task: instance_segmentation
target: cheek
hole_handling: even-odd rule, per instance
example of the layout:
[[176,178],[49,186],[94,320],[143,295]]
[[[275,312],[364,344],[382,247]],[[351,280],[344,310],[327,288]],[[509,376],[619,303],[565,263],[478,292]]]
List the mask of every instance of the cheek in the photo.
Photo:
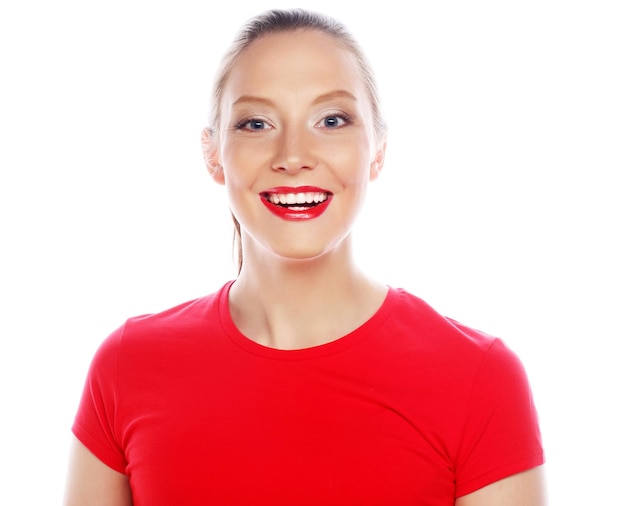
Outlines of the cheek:
[[255,160],[258,164],[258,151],[253,149],[249,149],[245,146],[238,145],[234,143],[225,142],[221,152],[221,161],[227,184],[236,185],[240,185],[245,184],[245,181],[253,176],[253,171]]
[[371,162],[370,157],[369,146],[365,143],[346,143],[335,147],[329,154],[332,165],[337,176],[348,185],[358,185],[364,181],[368,182]]

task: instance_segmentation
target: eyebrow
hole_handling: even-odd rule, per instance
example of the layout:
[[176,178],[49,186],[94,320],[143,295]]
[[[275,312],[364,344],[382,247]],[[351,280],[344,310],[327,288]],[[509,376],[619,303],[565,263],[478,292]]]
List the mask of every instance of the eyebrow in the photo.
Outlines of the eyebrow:
[[237,105],[243,103],[262,103],[268,105],[273,105],[273,102],[270,100],[262,97],[258,97],[249,95],[242,95],[233,102],[233,105]]
[[336,90],[331,92],[324,94],[318,97],[314,100],[313,104],[317,104],[336,99],[341,98],[346,98],[356,102],[357,98],[351,93],[345,90]]
[[[340,98],[346,98],[356,102],[357,99],[353,94],[345,90],[335,90],[316,97],[312,104],[315,105],[325,102]],[[249,95],[242,95],[233,102],[233,105],[237,105],[243,103],[259,103],[271,106],[273,105],[273,101],[267,98]]]

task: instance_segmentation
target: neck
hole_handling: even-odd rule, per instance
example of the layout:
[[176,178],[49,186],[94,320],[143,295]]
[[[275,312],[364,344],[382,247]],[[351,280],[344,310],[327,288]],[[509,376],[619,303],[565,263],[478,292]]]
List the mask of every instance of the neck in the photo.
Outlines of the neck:
[[357,268],[353,260],[348,239],[345,246],[314,259],[294,260],[265,256],[261,258],[251,254],[245,254],[241,273],[231,288],[229,301],[232,317],[238,328],[249,338],[267,346],[284,349],[295,349],[315,346],[340,338],[366,321],[380,306],[386,293],[386,287],[373,281]]

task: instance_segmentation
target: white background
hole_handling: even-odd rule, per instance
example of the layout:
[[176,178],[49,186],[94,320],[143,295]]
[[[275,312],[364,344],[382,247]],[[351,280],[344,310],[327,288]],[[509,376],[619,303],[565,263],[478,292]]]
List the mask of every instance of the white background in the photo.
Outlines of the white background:
[[[468,1],[355,3],[319,0],[298,3],[339,17],[355,32],[370,56],[378,73],[390,130],[387,161],[383,177],[374,184],[356,236],[362,263],[387,283],[409,289],[447,315],[505,339],[524,361],[534,389],[543,429],[552,504],[626,504],[623,494],[625,439],[624,309],[626,304],[624,172],[626,168],[626,19],[617,1]],[[285,2],[141,1],[5,2],[0,9],[0,425],[0,505],[59,504],[63,490],[70,427],[91,356],[102,339],[128,316],[157,310],[212,292],[233,276],[230,254],[231,227],[223,189],[212,182],[204,170],[198,143],[208,105],[211,82],[217,61],[242,21],[268,7],[293,6]]]

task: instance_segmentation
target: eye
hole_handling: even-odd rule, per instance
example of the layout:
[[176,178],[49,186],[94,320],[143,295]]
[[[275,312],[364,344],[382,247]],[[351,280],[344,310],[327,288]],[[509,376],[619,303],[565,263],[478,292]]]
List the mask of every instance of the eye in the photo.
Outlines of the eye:
[[239,130],[258,131],[270,128],[268,124],[264,120],[256,118],[246,119],[236,124],[235,128]]
[[322,120],[318,125],[325,128],[333,129],[337,128],[342,127],[350,123],[350,119],[347,115],[341,114],[332,114],[325,116]]

